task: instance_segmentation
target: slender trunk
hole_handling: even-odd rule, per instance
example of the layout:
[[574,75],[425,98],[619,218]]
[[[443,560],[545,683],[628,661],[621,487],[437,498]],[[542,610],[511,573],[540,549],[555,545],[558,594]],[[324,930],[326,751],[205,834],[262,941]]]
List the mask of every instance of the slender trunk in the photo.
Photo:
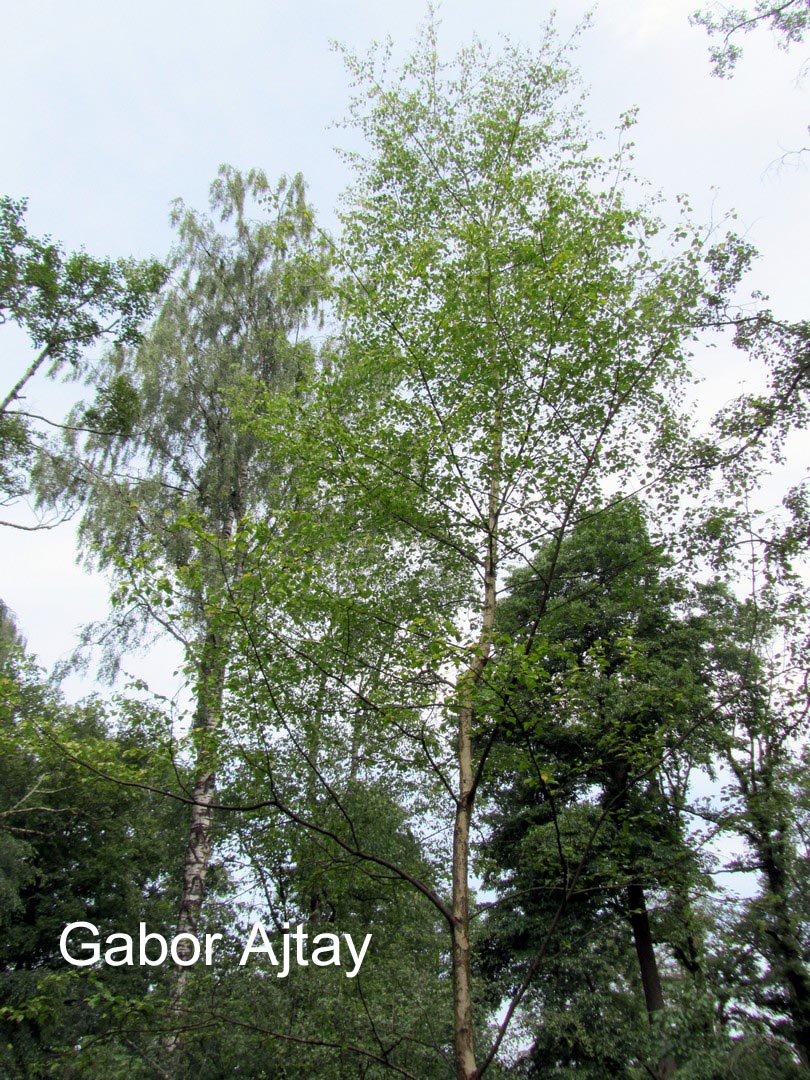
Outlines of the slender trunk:
[[[663,992],[652,936],[644,889],[641,883],[631,878],[626,890],[628,911],[648,1018],[651,1026],[660,1020],[665,1008]],[[603,804],[611,807],[616,814],[621,814],[628,806],[630,770],[628,762],[620,758],[614,764],[603,795]],[[657,1080],[668,1080],[676,1074],[676,1062],[672,1055],[665,1053],[652,1071]],[[629,861],[632,868],[632,853]]]
[[[202,906],[205,895],[207,874],[210,864],[214,818],[213,804],[216,791],[216,735],[221,722],[226,664],[222,645],[213,629],[209,627],[204,640],[199,670],[196,705],[193,724],[197,742],[194,770],[196,777],[192,790],[192,801],[184,862],[181,892],[176,933],[198,936]],[[172,1021],[178,1017],[191,969],[188,965],[177,968],[171,992],[169,1014]],[[191,957],[192,943],[185,938],[177,947],[178,956],[184,961]],[[178,1039],[177,1032],[170,1032],[164,1041],[164,1047],[170,1055],[176,1050]]]
[[[182,881],[177,927],[178,934],[198,935],[212,848],[217,764],[227,662],[228,636],[217,628],[214,617],[207,615],[205,619],[201,651],[197,668],[197,685],[193,732],[195,739],[194,781]],[[212,498],[210,504],[218,519],[217,538],[224,545],[231,539],[236,523],[244,516],[248,474],[248,455],[240,455],[237,449],[237,464],[231,478],[223,478],[219,489],[220,499]],[[177,969],[171,993],[169,1014],[172,1021],[179,1017],[191,966],[181,966]],[[225,437],[220,426],[209,431],[210,446],[217,447],[225,445]],[[164,1047],[170,1055],[177,1049],[178,1035],[174,1031],[165,1038]],[[191,942],[183,941],[176,950],[182,961],[191,954]],[[212,598],[204,587],[199,597],[203,611]],[[220,577],[221,565],[218,560],[214,562],[214,582]],[[242,566],[238,560],[229,567],[237,577]]]
[[[177,927],[177,932],[197,935],[211,853],[214,815],[212,806],[216,790],[216,772],[218,733],[221,724],[227,657],[227,643],[209,615],[206,622],[197,672],[196,704],[193,722],[195,741],[194,783]],[[245,461],[239,465],[223,511],[218,532],[219,540],[225,543],[231,537],[235,523],[244,513]],[[182,967],[177,983],[181,993],[188,969]],[[183,960],[191,947],[177,949]],[[204,590],[201,598],[205,603],[206,595]]]
[[[474,1047],[469,927],[469,895],[468,872],[469,836],[472,807],[471,789],[467,786],[467,796],[461,795],[457,805],[453,838],[452,890],[452,958],[455,1055],[457,1080],[473,1080],[477,1075]],[[469,730],[463,731],[467,723],[461,723],[459,733],[459,758],[463,789],[466,781],[471,782],[471,756],[464,745],[469,742]]]
[[452,972],[455,1055],[457,1080],[474,1080],[479,1076],[475,1059],[472,1008],[471,964],[469,905],[469,837],[475,794],[472,749],[472,727],[473,715],[472,692],[483,671],[489,649],[489,642],[482,639],[479,643],[479,655],[468,675],[468,688],[459,713],[457,747],[459,774],[459,791],[456,804],[453,838],[452,881]]
[[475,660],[465,676],[459,711],[457,741],[459,784],[454,823],[452,871],[452,972],[456,1080],[475,1080],[479,1075],[475,1058],[472,1001],[469,902],[469,839],[475,795],[472,737],[474,711],[473,696],[489,658],[495,618],[502,439],[502,402],[499,398],[495,414],[488,500],[487,549],[484,567],[482,622]]
[[[644,995],[648,1018],[651,1025],[655,1023],[656,1015],[663,1012],[665,1005],[659,971],[655,954],[645,896],[642,884],[632,881],[627,888],[627,898],[630,920]],[[659,1080],[668,1080],[676,1073],[676,1063],[671,1054],[665,1054],[658,1063],[655,1073]]]
[[195,764],[196,779],[193,786],[189,828],[184,864],[182,888],[177,926],[178,932],[197,934],[211,852],[214,814],[212,808],[216,787],[214,742],[220,725],[224,687],[225,662],[218,650],[216,636],[209,631],[203,651],[203,663],[209,663],[199,686],[194,726],[199,738]]
[[629,915],[638,962],[648,1017],[653,1022],[655,1013],[663,1010],[665,1006],[660,978],[655,954],[643,887],[636,881],[627,886],[627,899],[629,910]]

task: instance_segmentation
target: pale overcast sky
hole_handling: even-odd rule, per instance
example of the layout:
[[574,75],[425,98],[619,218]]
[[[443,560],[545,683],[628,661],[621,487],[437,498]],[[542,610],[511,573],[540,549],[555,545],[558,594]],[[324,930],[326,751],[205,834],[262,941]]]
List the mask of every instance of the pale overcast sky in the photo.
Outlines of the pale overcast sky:
[[[329,46],[335,38],[358,51],[390,33],[401,56],[426,14],[423,0],[400,0],[391,6],[365,0],[233,0],[229,3],[142,0],[138,5],[93,0],[30,2],[5,5],[0,88],[5,105],[0,159],[0,193],[29,198],[28,226],[36,234],[49,233],[69,249],[83,246],[97,255],[165,255],[172,240],[167,218],[170,201],[177,196],[202,209],[219,163],[262,167],[270,176],[302,170],[322,220],[328,225],[348,175],[333,149],[346,135],[329,125],[344,114],[350,90],[340,57]],[[807,166],[777,165],[782,153],[807,143],[808,83],[798,79],[807,51],[801,46],[786,54],[777,50],[767,32],[747,37],[737,76],[728,82],[710,77],[706,32],[687,23],[698,0],[606,0],[595,8],[592,26],[582,37],[577,62],[591,90],[589,112],[594,124],[610,132],[620,112],[638,105],[636,170],[669,196],[684,192],[705,220],[736,208],[740,227],[764,254],[749,285],[770,294],[774,308],[789,319],[806,317],[806,288],[810,234]],[[69,653],[77,626],[105,611],[105,585],[77,571],[70,525],[53,532],[27,534],[0,529],[0,595],[16,613],[32,649],[47,665]],[[527,43],[537,41],[549,11],[542,3],[507,0],[446,0],[440,7],[442,48],[450,54],[474,32],[493,43],[500,32]],[[557,6],[560,32],[569,34],[586,12],[586,4],[563,0]],[[0,341],[0,357],[8,386],[27,361]],[[168,691],[171,657],[158,681]]]

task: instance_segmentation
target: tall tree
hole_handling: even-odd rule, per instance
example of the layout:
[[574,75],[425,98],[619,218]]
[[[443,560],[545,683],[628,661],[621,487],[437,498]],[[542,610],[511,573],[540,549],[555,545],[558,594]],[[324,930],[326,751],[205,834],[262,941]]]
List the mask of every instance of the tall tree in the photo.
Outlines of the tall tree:
[[[251,422],[286,397],[305,393],[314,364],[314,349],[304,333],[311,319],[317,324],[327,288],[328,248],[316,229],[301,175],[272,185],[259,169],[243,173],[224,165],[211,188],[211,208],[228,230],[177,201],[172,214],[179,241],[172,261],[173,278],[154,324],[139,347],[111,350],[90,376],[103,385],[112,380],[125,391],[135,415],[126,441],[92,433],[67,467],[85,506],[79,536],[87,560],[111,572],[116,585],[112,623],[107,629],[108,661],[113,667],[122,649],[145,632],[170,634],[181,645],[194,701],[191,734],[194,778],[190,793],[190,815],[177,930],[197,932],[212,846],[213,806],[224,712],[229,633],[226,614],[228,588],[243,570],[239,549],[232,543],[236,528],[246,513],[260,514],[269,527],[288,512],[295,494],[291,474],[258,452]],[[64,481],[57,470],[52,483],[58,493]],[[77,426],[88,419],[86,409],[76,415]]]
[[[476,797],[504,710],[492,710],[493,641],[501,566],[526,560],[541,537],[550,537],[557,550],[577,519],[594,506],[603,483],[629,483],[641,460],[666,480],[682,449],[673,395],[687,368],[689,343],[739,279],[750,253],[732,240],[709,251],[688,223],[678,227],[668,257],[659,253],[661,226],[648,207],[633,206],[621,152],[608,163],[588,154],[566,57],[551,33],[535,53],[509,45],[498,57],[476,44],[448,65],[439,61],[432,27],[400,75],[386,75],[384,61],[348,59],[359,90],[354,115],[369,152],[356,160],[357,180],[344,220],[342,307],[345,323],[342,364],[324,384],[313,418],[322,455],[318,490],[324,505],[353,508],[355,544],[341,548],[338,574],[308,557],[295,564],[326,611],[346,610],[362,597],[365,618],[387,628],[391,643],[371,704],[389,737],[388,769],[420,764],[450,803],[450,902],[410,877],[439,910],[450,931],[456,1075],[467,1080],[480,1075],[493,1061],[523,990],[519,989],[493,1044],[477,1058],[473,1026],[469,861]],[[287,641],[256,614],[245,666],[275,650],[313,659],[323,647],[310,635]],[[380,570],[376,602],[340,589],[348,579],[369,580],[368,542],[375,544],[379,564],[408,565],[405,577]],[[497,663],[520,665],[527,641],[518,639]],[[353,680],[323,665],[328,680],[356,693]],[[411,617],[410,601],[423,584],[419,616]]]

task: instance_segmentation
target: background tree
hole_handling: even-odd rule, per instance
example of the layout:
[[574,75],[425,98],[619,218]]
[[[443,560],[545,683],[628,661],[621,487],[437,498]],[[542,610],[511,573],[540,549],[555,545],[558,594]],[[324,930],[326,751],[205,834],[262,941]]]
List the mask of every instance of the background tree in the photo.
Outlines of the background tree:
[[[485,912],[479,962],[500,1000],[518,982],[540,948],[546,952],[523,1008],[523,1027],[534,1035],[533,1051],[522,1060],[530,1076],[565,1075],[568,1068],[599,1075],[635,1075],[636,1064],[658,1054],[656,1073],[702,1077],[799,1075],[787,1043],[801,1059],[806,970],[806,932],[800,867],[805,863],[796,782],[802,771],[790,744],[805,723],[805,694],[787,690],[797,680],[784,670],[770,683],[765,677],[764,613],[738,601],[720,582],[691,587],[649,537],[638,507],[628,502],[579,524],[561,548],[556,577],[544,615],[536,620],[548,550],[537,561],[537,571],[515,573],[500,611],[500,627],[509,639],[534,620],[538,623],[525,674],[510,696],[511,722],[504,722],[489,778],[491,832],[481,862],[485,882],[497,895]],[[711,880],[715,862],[704,850],[708,834],[695,826],[704,821],[745,838],[752,857],[733,860],[729,868],[760,871],[762,894],[749,901],[719,891]],[[715,777],[724,764],[729,780],[722,801],[697,797],[701,771]],[[639,1023],[641,994],[653,1024],[650,1038]],[[558,940],[548,944],[548,928],[558,918]],[[593,824],[607,811],[605,826],[596,834]]]
[[[125,442],[94,432],[66,462],[67,478],[57,468],[49,480],[56,494],[69,482],[85,503],[79,539],[88,561],[110,571],[116,584],[112,625],[105,629],[108,663],[113,669],[123,649],[145,633],[169,633],[181,646],[194,700],[191,734],[194,778],[190,791],[190,819],[177,930],[197,932],[212,847],[212,809],[224,714],[229,632],[223,612],[229,585],[243,570],[238,548],[231,543],[239,523],[248,510],[261,514],[267,524],[283,519],[295,498],[290,476],[260,454],[248,421],[276,398],[304,393],[314,365],[314,348],[303,335],[310,318],[317,322],[327,287],[328,249],[315,228],[300,175],[272,186],[260,170],[242,174],[224,165],[211,188],[211,206],[222,223],[233,223],[229,233],[177,201],[172,217],[179,239],[173,262],[173,278],[153,327],[138,347],[111,350],[90,373],[95,383],[124,386],[137,415]],[[73,416],[77,427],[96,417],[85,408]]]
[[[654,1049],[638,1022],[638,988],[654,1033],[661,1037],[656,1076],[674,1073],[676,1044],[704,1053],[707,1031],[675,1035],[668,1014],[661,954],[662,939],[683,960],[682,975],[700,998],[702,948],[694,906],[707,891],[706,867],[692,845],[684,812],[687,778],[694,764],[710,760],[714,727],[706,679],[706,623],[689,609],[696,602],[660,548],[650,539],[640,507],[633,501],[618,504],[580,522],[559,549],[554,577],[540,615],[554,549],[546,548],[528,569],[513,575],[508,599],[501,603],[499,629],[509,640],[535,630],[518,686],[512,690],[488,784],[494,806],[488,815],[492,832],[483,861],[485,885],[497,891],[482,962],[489,972],[515,986],[557,915],[560,935],[538,981],[538,1076],[560,1055],[598,1072],[619,1067],[615,1039],[600,1047],[593,1029],[593,1009],[629,1008],[620,1022],[628,1040],[622,1071]],[[557,1015],[561,1030],[541,1030],[549,1013]],[[618,981],[625,993],[613,1001],[608,987]],[[627,950],[632,941],[636,969],[628,968]],[[518,922],[509,913],[514,903],[522,914]],[[586,1012],[581,1018],[571,1009],[574,1002]]]
[[[735,963],[726,964],[726,972],[732,971],[736,993],[729,1008],[731,1016],[756,1017],[764,1028],[787,1040],[795,1049],[805,1069],[809,1068],[810,967],[805,870],[807,854],[804,815],[806,792],[803,742],[807,724],[806,661],[797,668],[790,663],[793,653],[780,642],[779,613],[769,612],[759,596],[742,604],[725,595],[714,597],[714,662],[725,697],[733,702],[723,719],[727,737],[720,750],[728,779],[720,807],[706,808],[707,815],[745,847],[735,867],[757,872],[759,891],[740,904],[728,945]],[[791,635],[803,639],[800,622],[790,626]]]

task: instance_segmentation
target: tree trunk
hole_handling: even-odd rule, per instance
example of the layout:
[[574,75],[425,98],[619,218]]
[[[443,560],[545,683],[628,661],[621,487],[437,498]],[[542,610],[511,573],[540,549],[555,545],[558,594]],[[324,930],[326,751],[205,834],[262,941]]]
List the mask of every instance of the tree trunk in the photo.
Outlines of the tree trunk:
[[[660,1021],[665,1009],[663,991],[655,953],[643,884],[631,878],[626,890],[627,906],[648,1018],[651,1026]],[[614,813],[620,813],[628,806],[630,771],[628,762],[620,757],[613,765],[603,796],[603,805],[612,808]],[[669,1080],[676,1073],[676,1063],[672,1055],[667,1053],[662,1056],[652,1072],[658,1080]],[[633,859],[631,852],[629,859],[631,867]],[[630,875],[636,872],[631,868]]]
[[178,920],[178,933],[197,933],[211,851],[211,835],[214,817],[212,807],[216,788],[215,769],[216,752],[215,747],[216,734],[221,723],[226,663],[217,634],[209,627],[202,650],[194,725],[194,730],[198,737],[195,765],[196,778],[194,784]]
[[638,883],[634,882],[627,886],[627,899],[629,910],[629,915],[639,967],[647,1012],[652,1023],[654,1014],[664,1009],[664,999],[653,943],[643,887]]
[[[193,728],[198,738],[195,761],[196,777],[193,788],[176,933],[198,935],[200,919],[212,849],[212,833],[214,821],[213,801],[216,792],[215,745],[216,734],[221,722],[226,664],[222,645],[213,629],[209,627],[205,637],[200,663]],[[171,994],[170,1015],[172,1020],[177,1019],[191,968],[185,966],[177,968]],[[191,955],[192,945],[185,939],[177,947],[178,956],[184,961]],[[176,1050],[178,1035],[172,1031],[164,1041],[164,1047],[170,1054]]]
[[481,629],[477,645],[477,654],[471,668],[462,676],[463,684],[458,718],[457,757],[459,784],[454,823],[452,871],[452,973],[456,1080],[475,1080],[479,1075],[475,1060],[472,1003],[469,904],[469,839],[475,796],[475,778],[473,765],[472,736],[474,711],[473,694],[482,677],[490,654],[496,604],[498,529],[500,506],[500,477],[502,446],[502,403],[499,397],[495,415],[488,500],[487,549],[484,565],[484,580]]
[[[462,790],[459,797],[455,819],[453,839],[452,888],[452,964],[454,1031],[456,1070],[457,1080],[473,1080],[478,1075],[475,1058],[473,1025],[469,927],[469,895],[468,872],[469,834],[473,800],[471,790],[472,778],[471,755],[469,751],[469,718],[460,720],[459,731],[459,758]],[[468,713],[466,706],[461,712]]]
[[472,749],[472,729],[474,710],[472,698],[474,687],[480,681],[490,650],[490,638],[494,616],[495,583],[494,563],[490,555],[487,561],[485,584],[484,619],[475,662],[465,676],[466,686],[459,713],[457,745],[459,784],[454,823],[452,867],[452,974],[456,1080],[475,1080],[478,1076],[474,1050],[469,927],[469,836],[475,797]]
[[[645,896],[642,884],[632,881],[627,888],[627,898],[630,920],[644,995],[648,1018],[651,1025],[655,1023],[657,1014],[663,1013],[665,1005],[659,971],[655,954]],[[665,1054],[658,1063],[655,1073],[659,1080],[667,1080],[675,1074],[676,1064],[671,1054]]]

